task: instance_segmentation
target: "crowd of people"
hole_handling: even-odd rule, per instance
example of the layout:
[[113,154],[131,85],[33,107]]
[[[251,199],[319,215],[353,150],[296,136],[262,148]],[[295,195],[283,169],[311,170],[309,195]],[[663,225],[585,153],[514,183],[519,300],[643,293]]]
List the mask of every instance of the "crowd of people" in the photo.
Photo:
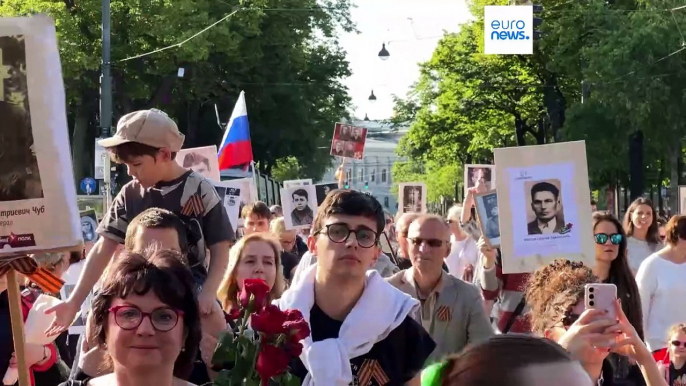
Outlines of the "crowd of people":
[[[52,345],[25,345],[26,360],[34,386],[77,386],[202,385],[211,383],[224,367],[211,363],[220,334],[238,328],[225,316],[235,308],[245,279],[262,279],[269,288],[268,300],[282,309],[298,309],[310,326],[311,336],[303,341],[304,351],[288,367],[304,384],[320,386],[375,385],[443,386],[522,385],[686,385],[686,313],[677,305],[686,292],[686,248],[686,216],[677,215],[660,225],[651,201],[640,198],[630,205],[623,223],[610,213],[594,212],[589,243],[595,243],[595,263],[590,266],[560,258],[530,273],[504,274],[502,250],[491,246],[474,225],[473,187],[463,203],[450,208],[445,218],[435,214],[403,213],[394,219],[374,197],[351,189],[332,190],[319,207],[311,228],[305,232],[286,229],[281,208],[257,201],[242,207],[243,233],[238,238],[211,182],[173,161],[184,140],[173,121],[159,110],[131,113],[120,120],[116,135],[102,144],[117,162],[125,164],[133,180],[123,188],[100,222],[97,241],[86,257],[76,253],[40,253],[32,256],[40,266],[61,277],[70,265],[86,259],[77,286],[68,299],[45,312],[55,319],[46,334],[58,337]],[[5,277],[0,278],[0,372],[17,365],[12,343]],[[583,299],[587,284],[614,284],[617,294],[609,310],[587,308]],[[94,292],[84,334],[72,340],[67,331],[90,292]],[[22,303],[26,315],[41,290],[28,280],[22,285]]]

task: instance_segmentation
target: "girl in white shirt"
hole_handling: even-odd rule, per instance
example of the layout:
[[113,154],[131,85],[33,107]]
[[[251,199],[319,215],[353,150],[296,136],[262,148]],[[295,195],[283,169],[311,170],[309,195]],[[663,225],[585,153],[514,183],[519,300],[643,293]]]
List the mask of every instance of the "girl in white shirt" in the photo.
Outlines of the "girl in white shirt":
[[462,207],[458,206],[452,206],[448,212],[447,219],[451,232],[451,253],[445,258],[445,262],[448,267],[448,272],[455,277],[471,283],[474,275],[474,268],[477,264],[478,252],[475,240],[465,232],[460,225],[460,221],[462,213]]
[[624,218],[624,229],[628,237],[627,241],[628,257],[629,266],[634,274],[637,272],[642,262],[649,256],[657,251],[662,245],[658,231],[657,217],[653,208],[652,201],[643,197],[639,197],[631,203]]
[[673,216],[666,226],[666,246],[661,250],[647,258],[640,266],[636,278],[641,298],[645,336],[648,347],[653,351],[659,350],[667,347],[667,334],[671,326],[686,321],[686,307],[681,306],[686,296],[686,215]]

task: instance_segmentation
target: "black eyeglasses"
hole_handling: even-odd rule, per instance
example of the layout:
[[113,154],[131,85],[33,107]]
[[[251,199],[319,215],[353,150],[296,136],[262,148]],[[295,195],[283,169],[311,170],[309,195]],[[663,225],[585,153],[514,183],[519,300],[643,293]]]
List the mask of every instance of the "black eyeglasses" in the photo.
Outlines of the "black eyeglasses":
[[156,309],[149,313],[141,311],[138,307],[127,305],[110,307],[109,312],[114,314],[115,321],[118,326],[124,330],[135,330],[141,325],[144,318],[148,317],[154,329],[160,332],[168,332],[178,325],[179,317],[184,315],[183,311],[173,309],[166,307]]
[[677,340],[672,340],[671,343],[671,345],[675,347],[679,347],[683,345],[686,347],[686,342],[682,342]]
[[411,243],[419,247],[422,243],[426,242],[428,246],[436,248],[440,247],[443,245],[444,241],[439,239],[429,239],[415,238],[412,238],[408,239]]
[[314,233],[316,235],[320,233],[326,234],[331,241],[335,243],[344,243],[349,239],[350,235],[354,233],[359,246],[363,248],[371,248],[378,242],[378,234],[372,230],[367,228],[360,228],[352,231],[346,224],[338,223],[325,226],[326,232],[321,230]]
[[605,244],[609,238],[611,244],[615,245],[619,245],[622,241],[623,237],[621,234],[617,233],[609,235],[604,233],[597,233],[599,234],[594,234],[594,237],[596,244]]

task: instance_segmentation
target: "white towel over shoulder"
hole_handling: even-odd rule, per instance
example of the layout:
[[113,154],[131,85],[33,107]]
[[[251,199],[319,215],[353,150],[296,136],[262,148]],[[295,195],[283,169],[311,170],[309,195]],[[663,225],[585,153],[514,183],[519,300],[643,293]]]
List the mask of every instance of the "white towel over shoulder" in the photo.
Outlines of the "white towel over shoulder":
[[[373,345],[387,337],[391,331],[398,327],[412,311],[418,307],[418,301],[388,284],[375,270],[368,270],[365,289],[357,303],[343,322],[337,339],[327,339],[313,343],[310,336],[303,341],[304,349],[300,357],[309,373],[303,382],[303,386],[348,386],[353,380],[350,359],[369,353]],[[317,265],[311,265],[303,274],[302,278],[284,293],[282,297],[274,302],[280,309],[299,309],[306,320],[310,323],[310,311],[314,304],[314,287]]]

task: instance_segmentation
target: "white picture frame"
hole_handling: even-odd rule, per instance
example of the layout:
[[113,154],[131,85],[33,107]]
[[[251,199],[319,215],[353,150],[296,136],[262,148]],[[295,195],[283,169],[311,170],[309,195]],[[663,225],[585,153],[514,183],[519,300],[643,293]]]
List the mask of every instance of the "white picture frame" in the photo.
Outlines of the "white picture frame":
[[[281,199],[283,212],[283,216],[286,229],[290,230],[295,229],[308,229],[312,227],[318,209],[316,191],[315,185],[295,185],[287,188],[281,188]],[[298,203],[304,203],[305,207],[301,209],[297,207]]]
[[426,184],[419,182],[408,182],[404,183],[400,183],[398,190],[399,198],[398,213],[407,213],[411,212],[418,213],[427,213],[427,188]]
[[500,227],[498,207],[497,196],[496,190],[492,190],[485,193],[479,193],[474,196],[476,212],[478,220],[478,224],[482,235],[486,239],[490,246],[495,248],[500,247]]

